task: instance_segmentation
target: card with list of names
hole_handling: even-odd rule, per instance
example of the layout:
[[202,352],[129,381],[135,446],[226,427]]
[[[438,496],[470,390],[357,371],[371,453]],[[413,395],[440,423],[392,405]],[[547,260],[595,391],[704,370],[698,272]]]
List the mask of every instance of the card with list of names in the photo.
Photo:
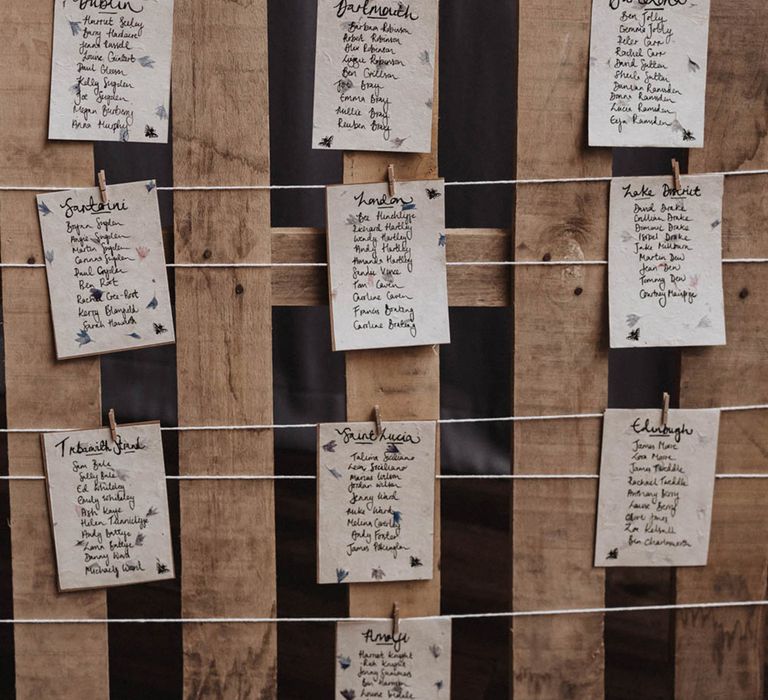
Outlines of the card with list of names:
[[367,700],[389,698],[399,698],[413,700],[448,700],[451,695],[451,639],[452,627],[450,619],[415,620],[404,619],[400,623],[398,632],[394,630],[392,622],[386,621],[365,623],[359,622],[338,622],[336,629],[336,697],[342,700]]
[[173,0],[55,0],[49,124],[49,139],[167,143],[169,125],[171,50],[173,30]]
[[450,342],[447,287],[444,185],[442,180],[426,181],[397,181],[395,195],[390,196],[387,183],[337,185],[327,188],[329,284],[333,347],[337,351],[376,348],[430,345]]
[[722,266],[722,219],[723,175],[681,176],[681,190],[674,189],[672,177],[615,178],[611,183],[609,229],[609,281],[610,343],[613,348],[634,347],[690,346],[722,345],[726,343]]
[[318,583],[348,583],[431,579],[433,575],[434,527],[434,501],[436,458],[436,422],[383,422],[381,435],[377,435],[375,423],[350,423],[320,424],[318,432]]
[[108,202],[102,202],[98,187],[41,194],[37,198],[53,321],[57,359],[67,359],[174,343],[174,329],[155,181],[108,185]]
[[720,413],[717,409],[691,410],[669,410],[666,426],[661,423],[661,410],[634,410],[617,409],[606,411],[604,418],[595,557],[595,567],[635,566],[702,566],[707,564],[718,441]]
[[313,148],[369,151],[430,152],[432,146],[433,102],[438,11],[438,0],[318,0],[318,7],[313,130]]
[[58,573],[59,590],[65,591],[117,586],[173,578],[174,573],[166,483],[160,423],[118,425],[116,442],[112,440],[110,428],[45,434],[41,436],[48,487],[49,504]]
[[700,148],[704,146],[705,103],[710,0],[593,0],[591,33],[589,87],[589,145],[619,147],[667,147]]

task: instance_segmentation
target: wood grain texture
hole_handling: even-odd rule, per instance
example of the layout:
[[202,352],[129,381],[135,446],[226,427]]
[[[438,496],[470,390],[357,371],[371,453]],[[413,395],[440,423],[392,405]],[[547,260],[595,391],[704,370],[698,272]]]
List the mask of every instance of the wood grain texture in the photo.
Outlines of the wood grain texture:
[[[768,168],[768,48],[764,40],[768,26],[768,5],[758,0],[734,4],[724,0],[713,0],[711,10],[705,146],[690,152],[689,172]],[[768,360],[765,352],[768,336],[764,320],[768,294],[768,268],[762,264],[724,266],[724,282],[727,346],[683,350],[681,370],[681,406],[701,407],[768,403]],[[686,602],[762,599],[766,596],[768,561],[768,484],[764,481],[720,481],[716,483],[708,566],[677,571],[677,601]],[[676,623],[676,697],[764,697],[765,611],[759,607],[735,609],[679,612]],[[724,257],[768,257],[768,204],[765,197],[767,176],[726,177],[723,216]],[[763,411],[722,414],[717,468],[721,472],[768,472],[768,414]]]
[[[448,293],[450,306],[469,307],[504,307],[510,304],[510,268],[502,266],[448,267]],[[328,304],[327,273],[326,268],[297,268],[275,267],[272,272],[272,302],[274,306],[312,306]],[[448,229],[446,252],[448,261],[510,261],[511,232],[503,229]],[[320,229],[278,228],[272,230],[272,263],[326,262],[325,231]]]
[[[35,185],[49,182],[54,172],[58,183],[73,187],[94,184],[93,151],[91,144],[47,142],[47,128],[53,10],[50,0],[33,0],[23,4],[1,0],[0,71],[3,76],[0,111],[0,183]],[[7,418],[9,427],[92,427],[101,424],[99,359],[56,362],[45,270],[6,269],[2,276]],[[70,700],[83,697],[106,700],[109,696],[107,625],[16,626],[15,631],[16,698],[23,700],[41,697]],[[102,591],[59,594],[44,482],[12,482],[10,490],[14,616],[18,618],[106,618],[106,594]],[[34,193],[7,193],[0,193],[0,251],[3,262],[43,261]],[[43,475],[39,436],[31,434],[8,436],[9,471],[11,475]]]
[[[437,420],[440,413],[439,352],[437,347],[422,347],[346,352],[347,419],[351,421],[372,420],[373,405],[380,405],[383,420]],[[390,616],[395,600],[399,604],[402,616],[431,615],[440,613],[440,492],[435,490],[435,549],[433,579],[429,581],[397,582],[366,584],[350,584],[349,589],[349,612],[351,616]],[[396,178],[401,180],[437,178],[438,116],[439,109],[438,88],[438,59],[436,46],[435,57],[435,80],[432,137],[432,152],[428,154],[407,154],[350,152],[344,154],[344,183],[378,182],[386,179],[388,163],[394,164]],[[435,469],[439,474],[439,438]]]
[[[175,0],[173,103],[174,179],[180,183],[269,183],[268,65],[267,60],[267,1],[234,3],[221,0]],[[180,425],[272,423],[271,277],[269,269],[187,269],[176,273],[178,412]],[[182,616],[276,616],[273,483],[269,482],[182,482],[181,486]],[[185,625],[184,630],[184,698],[262,700],[276,697],[276,625]],[[269,192],[177,192],[174,198],[175,251],[178,262],[270,262],[271,254]],[[273,474],[273,448],[271,431],[250,432],[198,432],[179,435],[181,474]]]
[[[596,412],[606,407],[608,383],[607,284],[605,267],[519,267],[514,272],[514,415]],[[586,148],[587,77],[591,0],[521,0],[519,14],[518,120],[517,124],[518,178],[611,175],[611,151]],[[602,606],[604,602],[604,571],[592,567],[597,484],[589,481],[517,482],[512,486],[512,609],[521,610]],[[512,697],[530,699],[561,698],[593,700],[604,696],[603,618],[602,614],[513,620],[511,644]],[[608,186],[604,183],[518,186],[515,205],[515,260],[606,259],[607,249]],[[519,423],[514,428],[513,467],[514,473],[596,473],[599,467],[600,419]],[[546,37],[547,50],[542,50],[542,37]]]

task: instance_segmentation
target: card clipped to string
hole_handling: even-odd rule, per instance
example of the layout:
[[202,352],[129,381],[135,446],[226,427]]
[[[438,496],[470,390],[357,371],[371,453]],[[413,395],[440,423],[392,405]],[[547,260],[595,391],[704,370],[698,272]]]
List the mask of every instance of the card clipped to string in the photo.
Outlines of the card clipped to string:
[[635,0],[593,0],[591,34],[589,80],[589,146],[702,148],[704,144],[705,103],[710,0],[657,2],[639,2]]
[[441,344],[450,342],[447,288],[444,183],[441,179],[418,181],[397,181],[394,190],[387,183],[349,184],[327,187],[329,285],[333,346],[336,351]]
[[707,563],[713,500],[720,414],[718,409],[690,410],[669,410],[666,424],[662,419],[662,410],[616,410],[607,410],[604,418],[595,555],[595,567],[640,566],[703,566]]
[[61,360],[175,343],[174,327],[160,223],[156,185],[153,180],[107,186],[107,201],[103,201],[99,188],[88,188],[41,194],[37,197],[57,356]]
[[610,346],[615,348],[642,347],[723,345],[726,341],[722,267],[722,220],[723,176],[719,175],[681,176],[680,189],[675,189],[672,176],[617,178],[612,181],[610,194],[609,263]]
[[388,621],[364,623],[360,622],[338,622],[336,628],[336,697],[345,700],[362,700],[366,698],[411,698],[415,700],[448,700],[451,696],[450,680],[451,672],[451,637],[452,627],[450,619],[405,620],[396,625]]
[[436,469],[436,422],[383,422],[379,433],[375,423],[348,423],[320,424],[318,430],[318,583],[374,582],[431,579],[433,574],[434,528],[434,500]]
[[49,139],[168,143],[171,58],[173,26],[173,0],[55,0],[49,124]]
[[175,578],[160,423],[118,425],[114,441],[109,427],[80,431],[48,433],[41,436],[48,489],[49,504],[60,590],[67,591],[125,585]]
[[345,0],[318,0],[313,129],[313,148],[330,149],[429,153],[432,147],[433,116],[438,12],[438,0],[378,0],[374,2],[353,2]]

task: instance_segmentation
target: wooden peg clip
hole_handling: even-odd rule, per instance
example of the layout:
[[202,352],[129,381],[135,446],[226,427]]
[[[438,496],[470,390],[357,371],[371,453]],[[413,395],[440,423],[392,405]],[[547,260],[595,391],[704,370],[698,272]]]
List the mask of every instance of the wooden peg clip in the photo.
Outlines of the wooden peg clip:
[[392,630],[393,636],[397,636],[399,634],[400,620],[400,611],[399,604],[396,602],[393,603],[392,617],[393,623]]
[[394,165],[393,164],[389,164],[387,169],[388,177],[389,196],[393,198],[396,194],[396,185]]
[[111,436],[112,442],[117,442],[117,427],[114,409],[110,409],[108,413],[109,425]]
[[680,171],[680,167],[677,159],[672,158],[671,162],[672,166],[674,190],[679,191],[682,189]]
[[668,421],[669,409],[670,401],[670,397],[669,393],[665,392],[663,394],[663,401],[662,410],[661,425],[666,428]]
[[376,426],[376,434],[377,438],[380,437],[383,431],[382,424],[381,413],[379,405],[374,405],[374,418]]
[[103,169],[98,171],[98,186],[100,191],[101,199],[102,203],[108,203],[108,198],[107,187],[105,171]]

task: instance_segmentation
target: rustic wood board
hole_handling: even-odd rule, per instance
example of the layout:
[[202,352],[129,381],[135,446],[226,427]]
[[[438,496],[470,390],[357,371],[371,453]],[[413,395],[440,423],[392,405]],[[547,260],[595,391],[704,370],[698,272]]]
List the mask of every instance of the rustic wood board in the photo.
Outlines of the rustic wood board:
[[[439,352],[434,346],[412,348],[346,352],[347,420],[371,420],[374,405],[380,405],[383,420],[438,420],[440,411]],[[432,580],[367,584],[350,584],[349,589],[349,612],[351,616],[369,616],[390,615],[395,601],[399,604],[402,616],[431,615],[440,613],[440,491],[435,489],[435,554]],[[344,154],[344,182],[359,183],[386,180],[388,163],[394,165],[397,180],[438,178],[437,154],[438,142],[438,60],[436,46],[435,57],[435,79],[432,152],[428,154],[386,154],[351,152]],[[435,469],[439,474],[439,436]]]
[[[0,71],[3,75],[3,97],[0,103],[0,183],[33,185],[48,182],[55,172],[57,185],[88,186],[94,183],[93,150],[91,144],[47,143],[47,128],[53,4],[47,0],[35,0],[22,4],[1,0],[2,15]],[[75,427],[101,424],[100,361],[94,358],[58,363],[55,356],[45,270],[5,269],[2,276],[7,418],[9,427]],[[15,627],[16,698],[109,698],[107,625],[19,625]],[[56,587],[56,573],[44,481],[11,482],[10,493],[14,615],[18,618],[106,618],[106,594],[102,591],[59,594]],[[0,193],[0,250],[3,262],[43,261],[34,192],[14,193]],[[35,434],[9,435],[8,454],[10,475],[43,475],[39,435]],[[40,388],[45,386],[45,399],[41,398]]]
[[[759,0],[750,0],[736,5],[725,0],[713,0],[711,12],[705,148],[690,151],[689,172],[768,168],[765,97],[768,74],[768,59],[764,39],[768,26],[768,6]],[[768,270],[764,264],[724,265],[727,346],[683,350],[681,369],[681,407],[698,407],[768,403],[768,362],[765,351],[768,334],[764,321],[768,292]],[[676,697],[723,697],[758,698],[764,695],[765,611],[761,608],[733,608],[725,609],[680,611],[676,616]],[[709,561],[705,568],[677,572],[677,599],[679,603],[763,599],[767,591],[768,483],[764,480],[721,480],[716,484]],[[768,257],[768,204],[765,197],[768,176],[726,177],[723,216],[724,257]],[[768,472],[768,415],[764,410],[722,414],[718,472]]]
[[[267,2],[233,3],[205,0],[176,0],[175,13],[173,98],[174,180],[186,184],[267,184],[269,180],[269,141],[267,35]],[[272,422],[271,278],[269,269],[197,269],[176,270],[178,412],[180,425],[225,425]],[[180,483],[183,617],[273,617],[276,613],[276,586],[273,483],[269,481],[195,481]],[[276,696],[276,624],[191,624],[184,627],[184,696],[191,698],[271,698]],[[270,262],[271,250],[269,193],[265,191],[177,192],[174,199],[176,261],[180,262]],[[181,432],[179,438],[181,474],[273,474],[272,431]]]
[[[607,292],[605,267],[516,267],[513,285],[514,323],[514,414],[520,416],[601,411],[606,406],[608,385]],[[548,0],[544,2],[525,0],[519,8],[518,153],[518,178],[611,175],[611,150],[586,148],[586,96],[591,0]],[[514,610],[601,607],[604,603],[604,572],[592,566],[597,488],[596,481],[517,481],[512,488],[512,606]],[[514,619],[510,649],[513,697],[593,699],[604,697],[603,615],[588,615]],[[607,246],[608,183],[577,183],[518,187],[516,193],[515,260],[606,259]],[[514,473],[597,473],[599,463],[600,419],[516,423],[513,444]],[[542,52],[543,36],[549,46]]]

